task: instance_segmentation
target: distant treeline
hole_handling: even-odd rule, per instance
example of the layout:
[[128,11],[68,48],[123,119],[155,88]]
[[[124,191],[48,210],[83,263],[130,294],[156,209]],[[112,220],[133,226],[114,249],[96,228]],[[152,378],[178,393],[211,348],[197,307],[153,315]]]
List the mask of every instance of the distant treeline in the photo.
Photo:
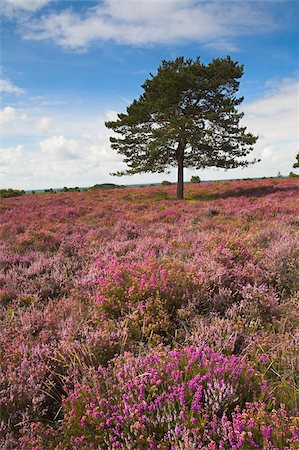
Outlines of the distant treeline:
[[25,191],[23,190],[13,189],[10,188],[6,189],[0,189],[0,198],[6,198],[10,197],[21,196],[25,194]]
[[66,186],[61,189],[55,189],[51,188],[42,190],[36,190],[27,191],[9,188],[5,189],[0,189],[0,198],[4,198],[20,196],[24,195],[25,193],[34,194],[50,193],[54,194],[60,192],[79,192],[93,190],[98,190],[117,189],[126,187],[127,186],[112,184],[114,183],[104,183],[102,184],[97,184],[91,187],[82,188],[76,187],[66,187]]
[[104,189],[115,189],[127,187],[123,185],[118,185],[111,183],[104,183],[102,184],[97,184],[89,188],[91,190]]
[[[51,188],[42,190],[37,190],[27,191],[16,189],[9,188],[7,189],[0,189],[0,198],[6,198],[10,197],[21,196],[27,193],[37,194],[46,193],[70,192],[80,192],[92,190],[103,190],[116,189],[130,187],[130,186],[119,185],[112,183],[103,183],[101,184],[96,184],[90,187],[66,187],[66,186],[61,189],[55,189]],[[275,177],[246,178],[238,179],[214,180],[205,180],[205,182],[228,181],[243,181],[263,179],[285,178],[278,171],[278,175]],[[142,187],[163,185],[164,186],[175,184],[175,183],[165,180],[160,183],[131,185],[133,187]],[[189,183],[200,183],[201,179],[197,176],[192,176]],[[298,178],[299,175],[291,171],[288,176],[292,178]]]
[[65,187],[64,187],[61,189],[54,190],[53,188],[47,189],[44,190],[45,193],[49,193],[64,192],[79,192],[82,190],[78,187],[71,188]]
[[[61,189],[52,189],[54,188],[46,189],[43,191],[46,193],[69,192],[79,192],[93,190],[101,190],[114,189],[123,188],[127,186],[112,184],[114,183],[104,183],[102,184],[97,184],[91,187],[83,188],[76,187],[72,187],[68,188],[69,187],[64,187]],[[33,190],[32,193],[36,193]]]

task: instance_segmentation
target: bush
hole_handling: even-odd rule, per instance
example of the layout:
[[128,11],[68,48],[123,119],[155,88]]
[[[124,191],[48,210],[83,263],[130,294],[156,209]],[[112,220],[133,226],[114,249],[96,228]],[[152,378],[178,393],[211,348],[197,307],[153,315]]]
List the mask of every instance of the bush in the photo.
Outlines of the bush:
[[90,189],[93,190],[103,190],[114,189],[122,188],[126,187],[122,185],[118,185],[111,183],[105,183],[101,184],[97,184],[91,187]]
[[188,302],[192,302],[193,297],[199,288],[195,277],[191,274],[186,273],[182,263],[165,259],[160,262],[153,256],[146,256],[143,261],[134,261],[129,258],[117,259],[113,258],[104,266],[100,268],[95,288],[100,310],[106,319],[125,320],[130,334],[137,341],[150,339],[155,342],[171,340],[179,326],[179,309]]
[[65,192],[80,192],[80,188],[78,187],[70,188],[66,187],[62,187],[64,188],[60,191]]
[[192,176],[190,180],[190,183],[200,183],[201,181],[199,176]]
[[[272,393],[261,377],[254,372],[243,357],[224,356],[204,346],[188,346],[179,350],[159,349],[153,351],[144,357],[136,357],[127,353],[115,359],[107,368],[90,369],[82,381],[76,383],[74,388],[64,402],[64,421],[54,437],[58,449],[70,448],[77,449],[87,448],[116,449],[173,449],[222,448],[226,449],[273,448],[288,448],[286,444],[295,445],[298,440],[296,428],[296,419],[292,419],[282,406],[276,410],[271,397]],[[34,423],[21,440],[23,449],[36,448],[34,444],[40,442],[42,447],[49,439],[50,429],[41,426],[36,432]],[[263,399],[256,403],[255,397]]]
[[164,200],[168,199],[168,193],[164,190],[159,190],[154,192],[154,198],[157,200]]
[[164,182],[163,180],[161,184],[164,185],[170,185],[174,184],[166,180],[164,180]]
[[0,189],[0,198],[8,198],[10,197],[21,196],[25,194],[25,191],[23,190],[13,189],[10,188],[6,189]]

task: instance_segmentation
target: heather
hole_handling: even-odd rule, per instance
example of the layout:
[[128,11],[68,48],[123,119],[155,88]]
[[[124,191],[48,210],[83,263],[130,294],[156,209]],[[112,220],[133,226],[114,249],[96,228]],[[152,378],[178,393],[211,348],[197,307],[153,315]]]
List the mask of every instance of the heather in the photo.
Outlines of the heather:
[[189,184],[184,202],[175,200],[175,186],[153,187],[35,195],[3,199],[1,203],[0,346],[0,429],[1,449],[93,449],[219,449],[294,449],[298,448],[299,332],[298,294],[299,280],[299,185],[296,179],[266,180]]

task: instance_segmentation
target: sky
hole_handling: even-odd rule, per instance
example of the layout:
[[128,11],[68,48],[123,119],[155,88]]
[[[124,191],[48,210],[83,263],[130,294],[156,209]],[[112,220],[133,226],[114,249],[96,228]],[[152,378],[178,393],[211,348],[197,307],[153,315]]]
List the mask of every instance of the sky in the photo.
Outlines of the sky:
[[171,60],[179,56],[190,58],[200,57],[205,65],[214,58],[230,56],[244,66],[244,74],[241,80],[239,94],[245,96],[240,108],[245,114],[243,120],[249,131],[260,136],[250,157],[260,158],[261,162],[243,169],[239,168],[226,171],[222,169],[185,170],[185,179],[198,174],[202,180],[273,176],[290,174],[298,149],[298,81],[299,63],[298,48],[299,1],[260,1],[150,0],[106,0],[102,1],[44,0],[2,0],[0,8],[1,22],[0,122],[1,130],[0,155],[0,183],[3,188],[35,189],[84,186],[107,182],[123,184],[156,183],[163,180],[176,181],[176,173],[174,169],[168,174],[140,174],[118,178],[111,176],[111,172],[126,169],[122,157],[110,148],[109,139],[111,131],[105,128],[104,121],[116,118],[116,113],[125,112],[128,105],[143,92],[141,86],[150,73],[155,74],[162,60]]

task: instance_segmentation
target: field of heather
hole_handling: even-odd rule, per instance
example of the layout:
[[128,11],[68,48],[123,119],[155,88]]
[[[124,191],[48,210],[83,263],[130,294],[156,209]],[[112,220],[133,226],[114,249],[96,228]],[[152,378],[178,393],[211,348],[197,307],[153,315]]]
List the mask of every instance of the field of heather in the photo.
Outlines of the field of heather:
[[175,186],[136,188],[76,193],[32,195],[1,200],[0,355],[0,449],[54,449],[161,449],[165,450],[226,449],[299,449],[299,293],[299,183],[294,179],[272,179],[268,180],[187,184],[186,201],[175,201]]

